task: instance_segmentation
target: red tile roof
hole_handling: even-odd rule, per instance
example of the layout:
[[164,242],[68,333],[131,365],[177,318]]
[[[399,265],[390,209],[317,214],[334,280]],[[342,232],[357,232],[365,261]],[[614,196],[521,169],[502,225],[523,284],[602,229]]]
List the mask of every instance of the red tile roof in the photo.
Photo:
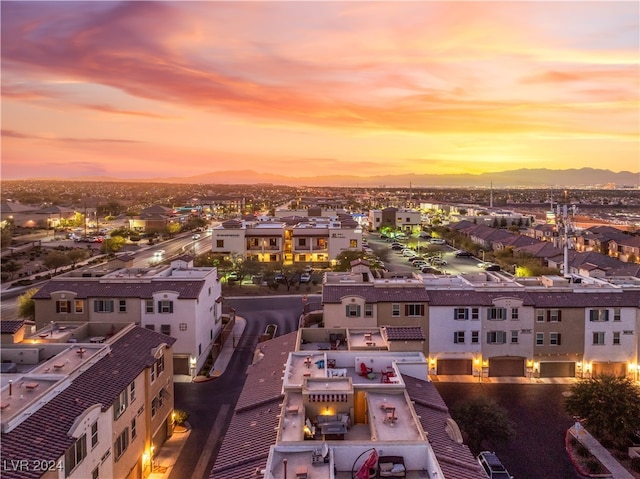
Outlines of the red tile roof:
[[[57,461],[74,441],[67,433],[78,416],[92,405],[101,404],[104,412],[112,405],[120,393],[146,368],[154,364],[155,359],[150,351],[163,343],[171,345],[175,342],[174,338],[137,326],[111,344],[111,354],[104,357],[82,374],[76,377],[69,386],[11,431],[1,435],[0,454],[2,461],[31,460],[30,465],[34,457],[44,461]],[[30,470],[2,471],[2,479],[21,479],[38,478],[42,475],[40,471]]]
[[265,468],[270,446],[276,443],[279,407],[283,399],[282,388],[282,373],[289,354],[294,350],[298,332],[293,332],[262,343],[260,347],[264,357],[248,368],[246,381],[236,406],[235,411],[209,478],[223,479],[250,478],[256,468]]
[[420,327],[395,327],[388,326],[386,327],[387,337],[388,341],[400,340],[398,341],[419,340],[426,340],[425,335],[423,329]]
[[0,334],[13,334],[17,332],[24,324],[24,320],[2,320],[0,323]]
[[361,285],[341,285],[325,284],[322,293],[322,303],[341,303],[343,298],[353,296],[363,297],[365,301],[370,303],[393,302],[429,302],[429,296],[423,284],[419,286],[395,287],[375,287],[370,283],[365,283]]
[[176,291],[181,299],[197,299],[205,285],[205,280],[188,280],[182,281],[155,279],[147,283],[137,282],[107,283],[78,279],[48,281],[33,297],[34,300],[43,299],[49,299],[52,293],[64,291],[77,293],[76,299],[97,298],[135,298],[152,299],[154,293],[162,291]]

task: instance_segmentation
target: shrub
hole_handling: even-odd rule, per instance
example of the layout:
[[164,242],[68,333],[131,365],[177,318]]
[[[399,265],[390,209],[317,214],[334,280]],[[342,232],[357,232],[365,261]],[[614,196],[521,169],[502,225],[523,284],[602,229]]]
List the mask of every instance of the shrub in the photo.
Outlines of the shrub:
[[174,422],[178,425],[182,425],[186,422],[189,417],[189,413],[183,410],[175,409],[174,412]]
[[594,474],[600,471],[600,464],[598,460],[592,457],[592,458],[587,459],[585,463],[587,470],[589,473]]
[[590,456],[590,453],[587,448],[585,448],[582,444],[578,444],[576,450],[577,454],[582,457],[586,457]]

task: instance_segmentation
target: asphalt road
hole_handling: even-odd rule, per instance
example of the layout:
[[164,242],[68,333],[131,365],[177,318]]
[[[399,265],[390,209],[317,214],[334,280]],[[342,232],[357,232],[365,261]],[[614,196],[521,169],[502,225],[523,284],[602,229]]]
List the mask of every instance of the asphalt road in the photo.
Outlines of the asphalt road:
[[[247,319],[246,327],[230,363],[224,373],[214,380],[202,383],[175,383],[175,407],[189,412],[192,431],[182,452],[170,475],[170,479],[199,478],[208,478],[231,420],[234,408],[245,382],[245,372],[250,363],[259,338],[269,323],[278,325],[276,337],[296,330],[302,309],[302,295],[261,298],[225,298],[225,302],[235,309],[237,315]],[[319,296],[309,296],[309,303],[314,304],[319,302]]]
[[565,412],[563,407],[564,401],[563,392],[569,389],[570,385],[540,384],[525,385],[521,384],[483,384],[461,383],[443,383],[435,382],[436,387],[450,409],[461,399],[482,396],[490,397],[507,411],[510,420],[514,423],[515,436],[507,443],[493,445],[490,449],[495,451],[505,466],[516,479],[581,479],[574,469],[565,451],[564,439],[566,431],[573,423],[572,417]]

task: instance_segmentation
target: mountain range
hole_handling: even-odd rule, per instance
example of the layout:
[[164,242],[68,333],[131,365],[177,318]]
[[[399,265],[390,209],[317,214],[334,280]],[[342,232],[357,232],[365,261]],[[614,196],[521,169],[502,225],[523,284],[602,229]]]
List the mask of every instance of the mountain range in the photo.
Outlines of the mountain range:
[[139,179],[124,179],[112,177],[96,177],[66,178],[65,181],[140,182],[198,184],[267,184],[297,186],[371,187],[491,187],[499,187],[558,188],[603,187],[610,186],[640,188],[640,172],[614,172],[609,170],[588,168],[558,170],[544,169],[524,169],[477,174],[412,174],[373,176],[333,175],[306,177],[296,177],[266,173],[259,173],[252,170],[232,170],[212,172],[193,176]]

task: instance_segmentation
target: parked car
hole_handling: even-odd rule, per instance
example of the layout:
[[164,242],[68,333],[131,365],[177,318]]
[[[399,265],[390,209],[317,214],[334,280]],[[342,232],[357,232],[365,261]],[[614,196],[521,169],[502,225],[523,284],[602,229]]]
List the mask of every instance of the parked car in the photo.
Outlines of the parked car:
[[380,239],[386,239],[384,240],[388,239],[388,236],[384,234],[380,234]]
[[444,239],[440,238],[432,238],[428,241],[432,244],[435,244],[442,245],[446,244],[446,241]]
[[424,267],[428,266],[428,263],[425,261],[423,260],[419,260],[413,263],[413,265],[418,269],[422,269],[420,268]]
[[484,267],[485,272],[486,271],[500,271],[501,269],[500,265],[496,264],[489,264]]
[[477,458],[478,462],[487,475],[487,479],[513,479],[513,478],[502,464],[494,452],[486,451],[481,451]]
[[228,274],[227,280],[230,282],[234,282],[239,280],[239,274],[236,272],[232,272]]
[[309,283],[311,280],[311,275],[312,274],[304,272],[306,273],[302,273],[300,279],[300,283]]
[[434,266],[443,266],[447,265],[447,261],[440,258],[434,258],[429,262]]
[[193,240],[197,240],[200,239],[200,234],[194,234],[192,237]]
[[401,251],[404,247],[402,245],[398,244],[390,246],[392,247],[390,248],[395,251]]
[[432,236],[429,234],[425,232],[421,232],[418,236],[419,238],[424,239],[431,239]]
[[313,269],[311,265],[307,265],[306,267],[305,265],[304,272],[309,273],[313,272]]
[[274,281],[279,282],[284,282],[286,279],[284,274],[282,273],[277,273],[274,278]]
[[463,250],[458,250],[455,254],[456,257],[471,257],[474,255],[471,252]]
[[427,265],[421,268],[421,273],[430,274],[441,274],[441,271],[436,268],[431,267]]

